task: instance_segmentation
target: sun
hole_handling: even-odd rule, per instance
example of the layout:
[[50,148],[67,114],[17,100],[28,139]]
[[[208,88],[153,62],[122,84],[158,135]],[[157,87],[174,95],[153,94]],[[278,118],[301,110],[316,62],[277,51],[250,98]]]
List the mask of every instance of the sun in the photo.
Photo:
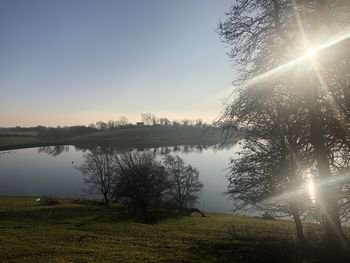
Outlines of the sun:
[[305,54],[305,57],[312,58],[310,57],[314,57],[317,51],[318,50],[312,49],[308,49]]
[[317,194],[316,186],[313,175],[309,173],[308,173],[305,178],[305,189],[308,196],[312,203],[314,203],[316,202]]

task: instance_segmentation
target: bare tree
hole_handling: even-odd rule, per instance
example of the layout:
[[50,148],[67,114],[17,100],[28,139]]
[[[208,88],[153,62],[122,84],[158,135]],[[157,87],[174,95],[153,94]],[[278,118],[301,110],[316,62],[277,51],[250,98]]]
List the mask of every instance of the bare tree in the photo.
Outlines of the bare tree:
[[123,116],[121,116],[118,121],[119,125],[120,126],[124,126],[128,125],[129,121],[128,121],[127,117]]
[[108,149],[99,147],[92,150],[88,153],[84,155],[84,161],[77,169],[82,172],[85,176],[84,182],[90,185],[90,192],[102,194],[106,206],[109,206],[113,188],[113,182],[115,175],[115,166],[113,157],[113,153]]
[[170,186],[166,170],[162,164],[154,159],[154,155],[149,153],[131,152],[116,155],[117,170],[118,176],[116,181],[116,185],[114,193],[115,198],[122,200],[127,200],[130,207],[133,208],[136,215],[141,217],[145,222],[152,223],[157,221],[163,203],[166,198],[166,194]]
[[91,123],[91,125],[90,123],[88,127],[94,129],[96,129],[96,125],[93,123]]
[[198,127],[202,127],[203,126],[203,122],[202,119],[196,119],[195,122],[195,126]]
[[107,123],[108,128],[111,130],[115,127],[115,122],[113,120],[109,120]]
[[102,121],[98,121],[96,124],[96,125],[98,128],[99,129],[103,131],[107,129],[108,125],[104,122]]
[[187,126],[191,125],[192,121],[188,119],[183,119],[181,122],[183,126]]
[[165,118],[160,118],[159,120],[159,124],[163,126],[167,126],[171,125],[171,121],[167,118],[163,117]]
[[198,196],[204,185],[199,181],[199,171],[195,168],[190,165],[186,166],[183,160],[178,156],[174,156],[168,155],[164,157],[164,163],[166,168],[169,175],[169,179],[172,186],[170,190],[170,193],[177,206],[182,210],[192,208],[197,201],[199,196]]
[[[235,83],[241,85],[237,93],[251,88],[251,84],[259,84],[267,80],[276,79],[285,79],[284,84],[277,83],[264,93],[269,92],[271,97],[282,92],[288,96],[290,101],[297,100],[303,102],[304,115],[310,120],[305,128],[309,131],[310,144],[313,148],[318,177],[322,181],[328,181],[333,177],[331,167],[331,160],[327,143],[332,134],[336,134],[333,130],[335,126],[329,125],[341,121],[348,130],[350,120],[346,114],[349,105],[343,100],[346,95],[344,87],[349,87],[349,75],[345,73],[349,66],[349,61],[344,54],[349,52],[349,48],[342,44],[329,48],[323,48],[310,63],[310,58],[304,55],[309,48],[322,46],[324,37],[331,38],[332,31],[342,32],[343,28],[348,26],[350,19],[348,15],[350,8],[350,3],[346,1],[312,0],[308,1],[284,0],[271,0],[264,1],[237,0],[227,14],[228,18],[225,22],[219,24],[219,32],[226,43],[231,47],[230,56],[235,63],[239,76]],[[341,248],[346,244],[346,239],[342,232],[339,216],[338,195],[337,185],[321,184],[318,197],[323,217],[323,224],[327,239],[331,246]],[[246,108],[247,123],[254,119],[256,111],[250,112],[250,108]],[[346,145],[348,134],[341,137],[337,135],[337,141]],[[231,110],[231,120],[237,120],[235,114]],[[340,103],[341,107],[335,107],[334,100]],[[235,123],[244,124],[241,119]],[[233,105],[236,97],[233,97]]]
[[176,120],[173,120],[172,123],[173,127],[174,125],[175,127],[180,125],[180,122]]
[[[292,216],[295,222],[298,240],[300,244],[305,244],[305,240],[303,234],[303,227],[301,221],[301,215],[305,213],[308,209],[312,207],[312,201],[308,196],[305,190],[305,169],[313,164],[312,159],[312,151],[308,146],[308,138],[307,134],[303,128],[307,121],[302,118],[302,114],[292,116],[283,112],[274,111],[273,109],[281,108],[283,101],[279,99],[276,106],[272,106],[271,101],[268,106],[257,109],[258,115],[255,117],[259,120],[254,126],[247,129],[241,134],[243,139],[241,143],[243,150],[239,153],[239,157],[231,160],[231,169],[228,175],[229,182],[228,193],[234,201],[236,210],[251,208],[264,211],[272,212],[276,215],[280,216]],[[291,105],[283,105],[288,109]]]
[[157,118],[154,114],[150,113],[143,113],[145,114],[141,114],[142,121],[143,121],[145,125],[156,125],[158,123],[158,119]]

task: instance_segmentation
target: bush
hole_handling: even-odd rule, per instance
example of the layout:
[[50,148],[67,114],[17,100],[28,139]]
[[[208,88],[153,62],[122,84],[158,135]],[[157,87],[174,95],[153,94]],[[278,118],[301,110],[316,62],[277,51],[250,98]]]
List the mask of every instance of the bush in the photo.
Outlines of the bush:
[[164,166],[155,160],[153,155],[148,153],[140,153],[135,152],[122,154],[117,158],[118,176],[116,180],[114,196],[118,200],[122,200],[131,210],[131,211],[145,223],[155,223],[161,217],[163,205],[166,200],[166,195],[168,192],[171,185],[170,184],[167,173]]

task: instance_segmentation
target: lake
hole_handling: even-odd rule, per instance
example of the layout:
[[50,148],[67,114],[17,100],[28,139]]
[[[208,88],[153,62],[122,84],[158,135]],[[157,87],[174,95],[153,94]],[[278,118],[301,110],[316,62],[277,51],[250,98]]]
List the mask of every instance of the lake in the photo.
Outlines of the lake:
[[[50,146],[52,147],[29,148],[0,153],[0,196],[35,196],[48,195],[60,197],[81,198],[91,198],[91,195],[83,190],[88,188],[84,181],[84,176],[76,169],[82,162],[87,149],[71,146]],[[200,173],[200,179],[204,185],[200,198],[199,208],[205,211],[216,212],[228,212],[232,211],[233,203],[223,193],[226,191],[228,182],[225,176],[226,175],[230,157],[233,157],[238,150],[238,144],[235,145],[222,147],[214,146],[182,146],[142,149],[153,152],[159,160],[166,154],[175,154],[183,158],[186,164],[190,164],[198,169]]]

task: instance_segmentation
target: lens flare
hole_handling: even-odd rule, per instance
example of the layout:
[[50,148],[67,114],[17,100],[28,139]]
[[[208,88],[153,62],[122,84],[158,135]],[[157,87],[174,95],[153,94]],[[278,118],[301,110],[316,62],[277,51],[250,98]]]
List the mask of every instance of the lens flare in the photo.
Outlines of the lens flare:
[[304,178],[303,186],[293,189],[288,192],[285,192],[279,195],[274,196],[270,198],[265,199],[262,203],[286,201],[290,200],[294,198],[305,198],[305,194],[306,196],[311,199],[312,203],[318,202],[318,189],[323,186],[334,186],[345,183],[350,183],[350,175],[342,175],[328,179],[324,180],[318,180],[316,181],[315,177],[311,173],[307,172]]
[[315,55],[317,51],[318,50],[312,49],[308,49],[306,53],[305,52],[305,56],[310,58],[315,56]]
[[350,27],[345,33],[339,34],[329,38],[328,42],[325,42],[317,47],[308,50],[301,56],[291,60],[288,62],[272,69],[259,75],[247,80],[239,85],[241,86],[248,86],[259,83],[264,80],[286,72],[292,69],[296,66],[308,59],[315,56],[318,52],[331,47],[350,38]]

